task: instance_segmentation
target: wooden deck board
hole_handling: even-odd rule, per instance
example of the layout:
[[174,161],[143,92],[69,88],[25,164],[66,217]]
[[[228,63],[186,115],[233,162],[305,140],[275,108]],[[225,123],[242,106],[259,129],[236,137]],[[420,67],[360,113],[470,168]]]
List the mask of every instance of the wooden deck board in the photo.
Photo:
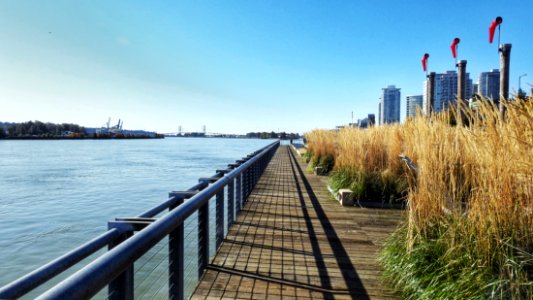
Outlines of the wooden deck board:
[[374,209],[340,206],[327,191],[324,177],[305,174],[305,164],[294,155],[289,147],[281,146],[253,191],[236,221],[231,227],[217,254],[205,272],[191,299],[396,299],[392,293],[383,286],[380,277],[380,270],[376,262],[376,255],[382,242],[397,226],[401,213],[397,210]]

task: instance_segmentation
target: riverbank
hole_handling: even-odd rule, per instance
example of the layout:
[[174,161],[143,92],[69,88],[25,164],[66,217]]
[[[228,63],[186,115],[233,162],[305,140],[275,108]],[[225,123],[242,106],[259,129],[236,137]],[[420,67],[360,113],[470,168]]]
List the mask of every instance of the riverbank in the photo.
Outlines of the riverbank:
[[164,135],[158,135],[152,136],[126,136],[128,135],[122,136],[51,136],[41,137],[37,136],[21,137],[10,137],[0,138],[0,142],[2,140],[91,140],[114,139],[165,139]]
[[31,121],[20,123],[16,123],[0,122],[0,139],[10,139],[15,140],[19,139],[26,140],[32,140],[36,139],[43,140],[72,139],[135,139],[158,138],[164,138],[164,135],[152,132],[141,130],[130,130],[122,129],[122,124],[119,119],[119,123],[115,126],[111,127],[108,126],[103,128],[88,128],[75,124],[62,123],[64,124],[45,123],[38,121]]

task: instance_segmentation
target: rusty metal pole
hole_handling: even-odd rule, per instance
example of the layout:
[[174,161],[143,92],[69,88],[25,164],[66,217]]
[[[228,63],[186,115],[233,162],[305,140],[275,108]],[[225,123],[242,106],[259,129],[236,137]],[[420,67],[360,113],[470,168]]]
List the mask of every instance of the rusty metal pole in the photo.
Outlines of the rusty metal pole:
[[466,96],[466,68],[467,62],[466,60],[462,60],[457,63],[458,71],[458,76],[457,95],[458,101],[462,101],[464,103]]
[[457,115],[459,120],[457,120],[458,124],[462,123],[464,115],[463,109],[464,109],[466,102],[465,104],[466,98],[466,68],[467,62],[466,60],[462,60],[457,63],[458,72],[457,93],[457,105],[458,113]]
[[426,111],[426,115],[429,116],[433,113],[434,109],[435,93],[435,77],[436,73],[434,72],[430,72],[427,77],[428,78],[427,89],[427,98]]
[[502,44],[499,49],[500,55],[500,94],[499,105],[500,113],[502,120],[505,115],[505,106],[500,104],[503,99],[504,101],[509,100],[509,79],[510,61],[510,57],[512,44]]

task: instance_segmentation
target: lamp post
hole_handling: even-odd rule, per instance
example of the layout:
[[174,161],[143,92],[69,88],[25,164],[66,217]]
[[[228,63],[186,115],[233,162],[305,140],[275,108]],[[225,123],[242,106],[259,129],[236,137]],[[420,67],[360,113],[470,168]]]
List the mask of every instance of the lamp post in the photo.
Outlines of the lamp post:
[[521,75],[517,78],[519,78],[518,91],[518,96],[521,96],[522,91],[521,88],[521,78],[527,76],[527,74],[525,73]]

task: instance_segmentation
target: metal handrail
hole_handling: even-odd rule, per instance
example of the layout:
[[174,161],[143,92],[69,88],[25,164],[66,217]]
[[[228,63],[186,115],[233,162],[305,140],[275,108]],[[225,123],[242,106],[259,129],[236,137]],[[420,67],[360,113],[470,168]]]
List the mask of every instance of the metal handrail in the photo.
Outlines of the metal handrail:
[[[167,209],[172,206],[177,204],[177,198],[173,196],[170,196],[169,199],[155,207],[154,207],[147,211],[139,215],[138,217],[153,217]],[[192,187],[187,190],[191,192],[204,190],[203,189],[208,185],[204,182],[199,182],[199,183]]]
[[[239,207],[244,203],[251,190],[266,167],[279,145],[277,141],[228,166],[227,170],[218,170],[213,177],[200,179],[198,184],[183,192],[171,192],[169,199],[135,218],[122,218],[110,223],[110,230],[102,235],[90,241],[42,267],[5,286],[0,289],[0,298],[17,298],[25,294],[107,245],[112,249],[94,260],[77,272],[42,294],[38,299],[82,299],[92,297],[108,284],[110,296],[129,299],[133,298],[133,263],[160,241],[167,236],[175,240],[168,245],[178,249],[169,249],[175,255],[169,261],[170,268],[182,268],[174,271],[181,276],[169,275],[169,298],[183,299],[183,226],[184,220],[198,210],[199,214],[199,235],[204,235],[199,246],[199,258],[204,260],[198,267],[201,275],[206,265],[209,249],[208,239],[209,229],[208,212],[207,207],[210,199],[216,195],[217,205],[216,228],[218,246],[223,237],[219,236],[220,228],[224,226],[223,209],[219,204],[224,202],[224,187],[231,186],[231,206],[237,200]],[[167,209],[171,211],[157,219],[149,219]],[[234,195],[233,189],[235,182],[237,190]]]

